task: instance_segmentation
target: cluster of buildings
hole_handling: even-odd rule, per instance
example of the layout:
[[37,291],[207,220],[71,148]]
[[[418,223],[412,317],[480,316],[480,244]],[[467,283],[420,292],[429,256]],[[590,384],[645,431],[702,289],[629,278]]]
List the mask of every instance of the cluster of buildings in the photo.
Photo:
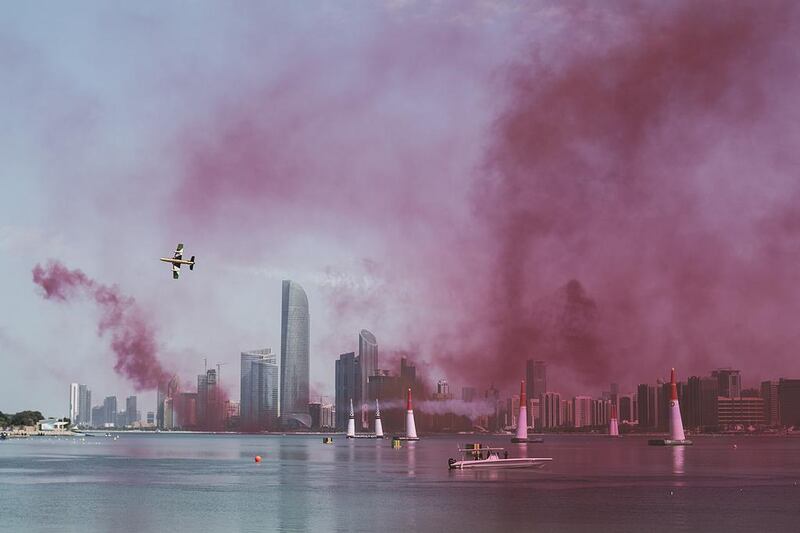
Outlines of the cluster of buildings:
[[242,352],[240,356],[240,402],[227,398],[227,389],[220,386],[220,365],[198,376],[196,392],[180,391],[176,378],[165,384],[158,390],[156,424],[159,429],[180,429],[213,431],[230,430],[256,431],[273,430],[312,429],[312,407],[309,402],[310,318],[308,299],[302,287],[296,282],[284,279],[282,287],[281,328],[281,347],[279,355],[267,348]]
[[[719,368],[712,371],[709,376],[690,376],[686,382],[677,382],[677,394],[684,427],[693,432],[739,431],[783,427],[800,427],[800,379],[781,379],[761,382],[760,388],[743,389],[740,371],[732,368]],[[542,361],[527,360],[526,381],[528,423],[537,430],[550,431],[588,431],[606,427],[614,411],[621,426],[627,431],[666,432],[669,427],[669,406],[671,387],[668,380],[657,380],[656,384],[640,384],[633,392],[621,394],[618,385],[614,383],[599,398],[583,395],[566,398],[559,393],[547,390],[546,363]],[[490,431],[498,431],[516,426],[520,408],[518,395],[501,400],[497,390],[491,388],[483,395],[490,403],[493,413],[477,419],[476,423]],[[473,396],[472,389],[465,388],[464,401]]]
[[[117,396],[109,396],[104,399],[102,405],[92,406],[92,397],[91,390],[84,384],[70,383],[69,418],[72,424],[84,428],[128,428],[141,427],[145,425],[141,419],[141,413],[137,408],[137,396],[127,396],[124,410],[118,410]],[[153,412],[147,414],[151,427],[153,423]]]
[[[659,380],[654,384],[640,384],[635,391],[621,394],[615,382],[599,398],[586,395],[566,397],[547,388],[547,362],[533,359],[526,361],[524,395],[503,396],[493,385],[481,394],[475,386],[464,386],[457,398],[446,379],[439,380],[434,387],[417,375],[416,367],[403,356],[394,370],[380,364],[378,344],[375,334],[363,328],[357,336],[357,351],[342,352],[334,363],[335,402],[311,401],[309,396],[310,318],[308,299],[301,285],[284,279],[282,289],[280,353],[265,348],[240,352],[240,402],[227,397],[231,387],[220,386],[220,364],[198,376],[196,391],[181,390],[176,376],[158,387],[156,412],[148,412],[144,422],[136,408],[136,396],[127,397],[125,411],[118,411],[116,396],[106,397],[102,405],[91,407],[91,391],[84,385],[73,383],[70,387],[70,419],[80,427],[152,427],[161,429],[266,431],[307,430],[347,430],[351,401],[358,431],[367,431],[373,418],[377,399],[380,403],[383,427],[389,431],[401,431],[405,423],[404,399],[408,390],[413,388],[415,397],[429,403],[417,413],[417,425],[421,431],[504,431],[517,427],[520,411],[526,415],[528,426],[538,431],[590,431],[607,426],[614,411],[624,431],[667,431],[671,383]],[[740,370],[719,367],[706,376],[693,376],[677,385],[681,415],[687,429],[698,432],[800,425],[800,379],[782,379],[762,382],[759,389],[743,389]],[[526,409],[520,409],[521,397],[526,399]]]

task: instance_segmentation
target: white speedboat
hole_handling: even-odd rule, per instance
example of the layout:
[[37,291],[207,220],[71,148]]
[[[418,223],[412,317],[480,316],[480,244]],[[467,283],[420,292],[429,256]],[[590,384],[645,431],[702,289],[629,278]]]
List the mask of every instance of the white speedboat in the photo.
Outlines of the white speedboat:
[[508,458],[508,452],[503,448],[485,447],[479,444],[469,444],[459,448],[461,456],[461,460],[456,460],[452,458],[448,459],[448,465],[450,469],[498,469],[521,468],[541,468],[553,459],[551,458],[536,458],[526,457]]

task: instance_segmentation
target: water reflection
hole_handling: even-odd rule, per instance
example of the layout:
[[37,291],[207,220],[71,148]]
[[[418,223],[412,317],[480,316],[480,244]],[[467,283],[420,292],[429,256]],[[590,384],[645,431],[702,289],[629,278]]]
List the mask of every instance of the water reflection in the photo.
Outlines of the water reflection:
[[672,446],[672,470],[673,474],[678,475],[682,475],[686,472],[684,472],[685,451],[686,450],[685,446]]
[[407,451],[408,477],[416,477],[416,451],[415,442],[409,441],[407,444],[408,453]]

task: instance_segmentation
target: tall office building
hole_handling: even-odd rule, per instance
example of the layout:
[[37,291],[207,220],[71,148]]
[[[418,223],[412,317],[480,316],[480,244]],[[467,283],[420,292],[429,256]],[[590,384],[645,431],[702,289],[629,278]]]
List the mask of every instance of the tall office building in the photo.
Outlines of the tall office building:
[[347,427],[349,416],[349,407],[351,399],[354,404],[360,405],[362,397],[362,390],[360,358],[353,352],[349,352],[340,355],[339,359],[335,363],[335,394],[336,428],[344,431]]
[[800,379],[788,379],[780,378],[778,385],[778,393],[780,420],[780,424],[788,426],[800,427]]
[[168,417],[171,422],[173,419],[173,414],[171,411],[173,407],[172,397],[177,394],[178,386],[178,380],[177,376],[173,376],[169,381],[160,383],[157,389],[156,414],[156,424],[158,428],[163,429],[167,427],[166,422]]
[[91,419],[90,424],[92,427],[99,428],[103,427],[105,423],[105,407],[101,405],[92,407],[91,412]]
[[130,396],[126,398],[126,425],[131,425],[138,421],[137,406],[137,396]]
[[78,423],[87,426],[91,425],[91,392],[86,385],[79,385],[78,402],[79,406],[78,413]]
[[116,396],[110,396],[106,397],[103,404],[104,414],[103,418],[106,425],[116,425],[117,407],[117,400]]
[[618,419],[619,423],[626,423],[631,424],[636,420],[635,397],[633,394],[623,394],[618,396]]
[[279,368],[275,359],[261,359],[252,363],[252,377],[255,396],[253,407],[256,423],[259,428],[270,429],[276,429],[279,416]]
[[222,397],[218,385],[217,370],[211,369],[204,374],[198,375],[198,379],[196,408],[197,426],[203,429],[210,430],[218,430],[223,429]]
[[561,401],[561,397],[559,393],[551,392],[547,392],[542,395],[543,402],[541,406],[542,414],[542,422],[541,426],[545,428],[556,428],[562,426],[561,418],[562,412]]
[[721,368],[712,370],[711,377],[718,379],[719,396],[729,398],[736,398],[741,397],[741,380],[740,371],[729,368]]
[[376,374],[378,369],[378,346],[376,338],[370,331],[363,329],[359,332],[358,345],[358,356],[360,361],[361,371],[361,385],[362,397],[359,406],[361,424],[362,430],[367,429],[369,424],[368,416],[369,406],[367,400],[368,378]]
[[308,300],[302,286],[289,280],[283,280],[282,292],[281,351],[280,374],[280,413],[282,424],[288,427],[310,427],[311,421],[308,411],[309,397],[310,320]]
[[68,416],[72,424],[75,425],[78,423],[78,419],[80,406],[79,401],[79,383],[70,383],[69,402],[69,412]]
[[526,363],[526,394],[528,398],[538,398],[547,391],[546,369],[547,363],[544,361],[529,359]]
[[588,396],[577,396],[573,398],[573,423],[576,428],[593,425],[593,399]]
[[763,381],[761,384],[760,396],[764,399],[764,423],[769,426],[775,426],[780,424],[780,417],[778,397],[778,390],[779,382],[775,380]]
[[277,356],[270,348],[241,352],[240,391],[240,414],[241,424],[244,429],[250,431],[259,431],[265,429],[272,429],[279,415],[279,368],[277,362]]
[[639,427],[644,428],[655,429],[658,424],[658,408],[656,387],[646,384],[640,384],[637,389],[637,402]]

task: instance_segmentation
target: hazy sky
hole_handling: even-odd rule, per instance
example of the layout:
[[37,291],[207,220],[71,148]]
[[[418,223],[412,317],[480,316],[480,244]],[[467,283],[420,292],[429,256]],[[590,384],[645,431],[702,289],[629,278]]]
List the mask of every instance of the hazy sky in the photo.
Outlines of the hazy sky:
[[[133,298],[154,328],[160,361],[189,381],[202,370],[204,356],[238,387],[239,351],[267,347],[279,352],[281,279],[291,278],[305,287],[311,305],[312,392],[332,395],[334,358],[357,347],[357,332],[365,327],[377,335],[383,359],[403,350],[430,364],[430,378],[446,376],[456,385],[513,387],[528,356],[550,360],[553,388],[597,393],[613,378],[629,390],[639,381],[654,381],[678,364],[681,377],[728,365],[742,368],[747,386],[762,378],[800,374],[796,320],[800,307],[800,230],[798,164],[798,11],[788,2],[669,3],[537,3],[388,1],[378,2],[175,3],[124,6],[87,2],[42,6],[6,5],[0,23],[0,317],[0,411],[34,408],[66,415],[69,381],[89,384],[96,405],[108,394],[132,394],[134,385],[116,373],[108,337],[97,336],[100,310],[90,301],[45,301],[30,272],[51,258]],[[161,258],[180,241],[199,262],[175,282]],[[142,410],[153,409],[154,392],[140,392]]]

